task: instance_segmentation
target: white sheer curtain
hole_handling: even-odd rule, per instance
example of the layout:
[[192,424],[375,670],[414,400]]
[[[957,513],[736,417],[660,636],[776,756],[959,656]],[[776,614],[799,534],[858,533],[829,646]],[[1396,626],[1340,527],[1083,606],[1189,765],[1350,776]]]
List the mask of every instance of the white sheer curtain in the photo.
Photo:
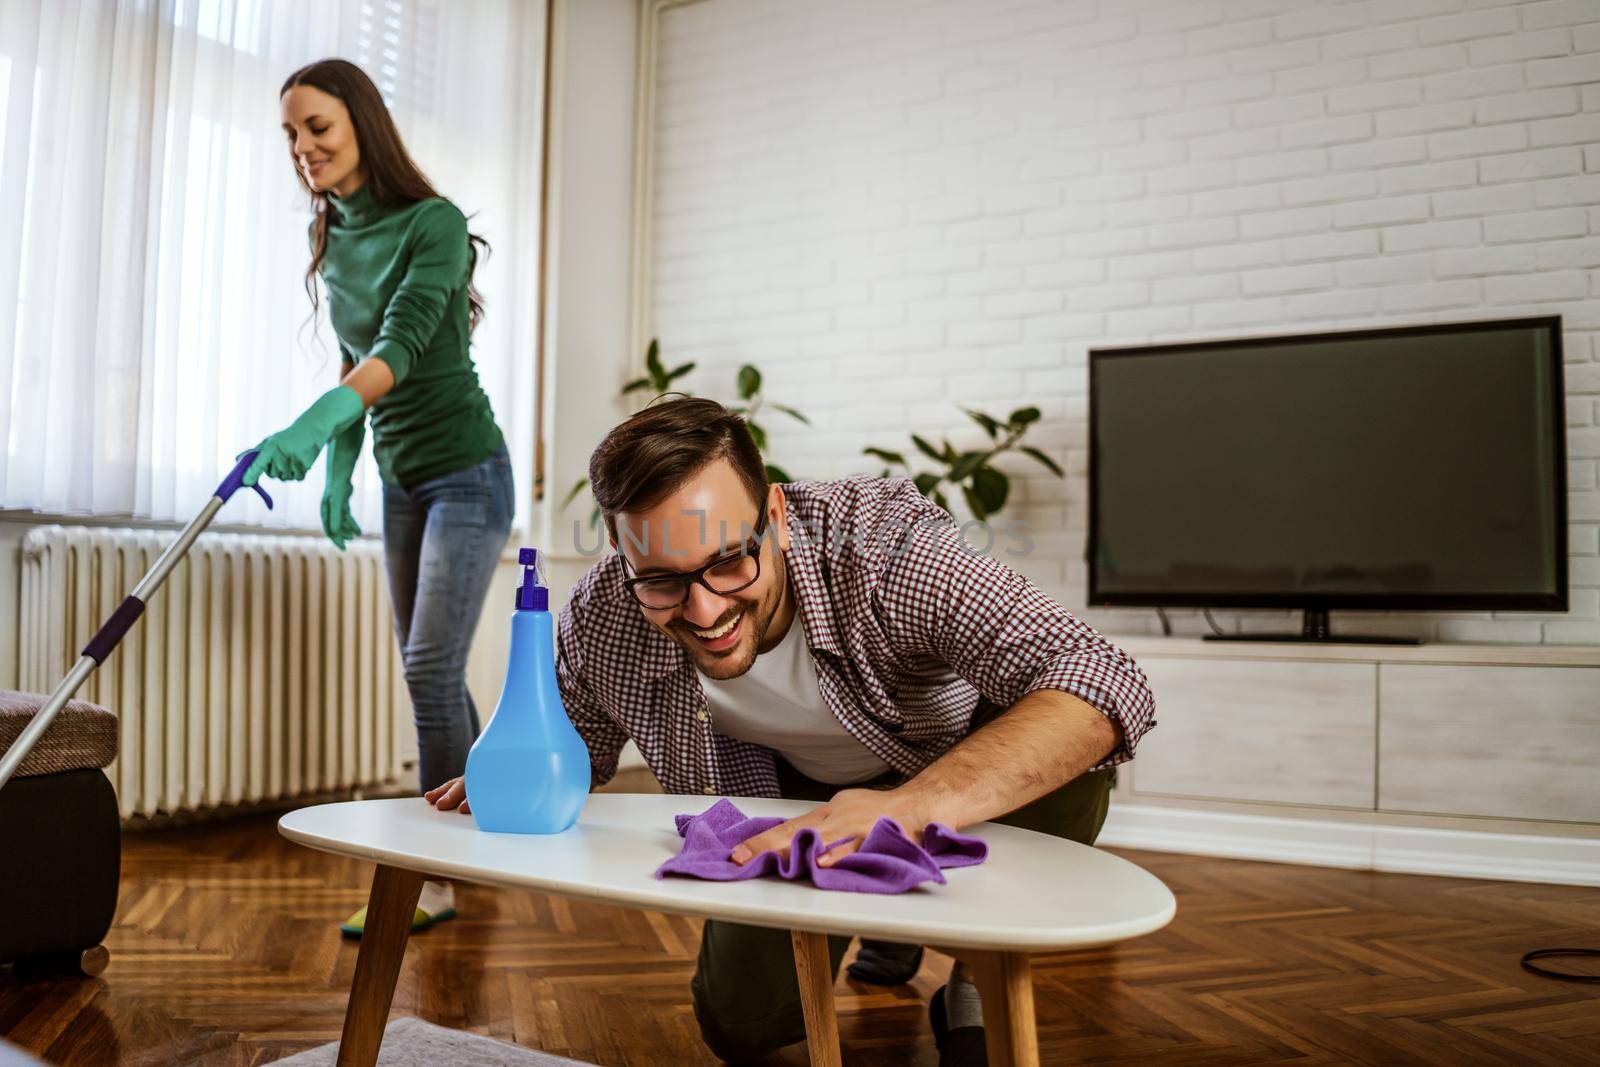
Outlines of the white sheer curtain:
[[[476,270],[488,315],[474,336],[474,357],[508,441],[518,481],[518,521],[525,529],[532,452],[543,2],[521,0],[0,0],[0,448],[0,509],[182,521],[198,510],[240,451],[289,421],[337,379],[337,346],[326,316],[312,331],[306,292],[308,200],[296,183],[279,123],[277,88],[293,69],[314,59],[337,55],[361,64],[383,91],[411,152],[442,194],[456,201],[494,251]],[[321,463],[303,484],[269,486],[280,506],[271,513],[251,494],[236,495],[221,521],[316,529],[322,477]],[[368,458],[356,478],[355,514],[367,533],[379,532],[378,477]]]

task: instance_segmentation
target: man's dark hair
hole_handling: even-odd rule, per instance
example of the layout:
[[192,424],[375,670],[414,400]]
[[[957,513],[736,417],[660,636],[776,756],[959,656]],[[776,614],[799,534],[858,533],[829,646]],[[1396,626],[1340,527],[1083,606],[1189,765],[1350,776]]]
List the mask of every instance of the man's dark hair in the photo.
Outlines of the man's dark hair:
[[592,454],[589,465],[590,486],[613,541],[618,537],[615,518],[618,513],[644,511],[657,505],[707,465],[724,457],[730,462],[758,508],[764,507],[769,485],[763,460],[744,419],[715,401],[686,396],[655,402],[611,430]]

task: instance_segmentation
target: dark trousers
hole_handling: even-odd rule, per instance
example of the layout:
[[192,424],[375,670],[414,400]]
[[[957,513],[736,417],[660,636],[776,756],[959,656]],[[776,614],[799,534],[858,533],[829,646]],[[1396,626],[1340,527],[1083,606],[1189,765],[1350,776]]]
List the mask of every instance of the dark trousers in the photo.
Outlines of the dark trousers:
[[[732,1064],[753,1061],[805,1038],[804,1021],[789,932],[716,920],[706,920],[692,989],[694,1008],[706,1045],[719,1057]],[[993,821],[1093,845],[1107,814],[1112,777],[1110,769],[1087,772],[1056,791]],[[781,759],[777,759],[781,792],[785,798],[824,801],[845,787],[817,782],[802,775]],[[830,961],[835,978],[851,939],[843,936],[829,936]]]

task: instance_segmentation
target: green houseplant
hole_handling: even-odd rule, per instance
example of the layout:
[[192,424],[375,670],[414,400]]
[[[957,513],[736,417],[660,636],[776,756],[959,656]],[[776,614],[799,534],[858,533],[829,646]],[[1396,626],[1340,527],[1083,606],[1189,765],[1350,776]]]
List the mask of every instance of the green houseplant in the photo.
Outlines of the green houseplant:
[[[791,407],[767,402],[762,391],[762,375],[754,365],[742,365],[737,374],[736,387],[743,404],[729,407],[733,411],[744,416],[756,446],[765,455],[767,448],[767,435],[765,430],[756,420],[758,414],[765,405],[806,425],[811,425],[806,416]],[[768,480],[772,482],[789,482],[793,480],[783,468],[767,462],[765,466]]]
[[[990,441],[989,447],[960,452],[945,439],[937,449],[921,435],[911,434],[911,440],[917,450],[940,467],[937,471],[915,472],[903,452],[871,446],[864,448],[862,452],[904,469],[923,494],[950,511],[942,486],[959,487],[966,503],[975,518],[983,522],[1001,511],[1009,498],[1010,478],[992,465],[994,458],[1013,451],[1029,456],[1059,477],[1065,477],[1063,469],[1048,455],[1034,447],[1021,444],[1022,438],[1041,415],[1037,407],[1024,407],[1014,411],[1003,421],[982,412],[964,408],[963,412],[983,429]],[[892,472],[887,466],[881,473],[888,477]]]

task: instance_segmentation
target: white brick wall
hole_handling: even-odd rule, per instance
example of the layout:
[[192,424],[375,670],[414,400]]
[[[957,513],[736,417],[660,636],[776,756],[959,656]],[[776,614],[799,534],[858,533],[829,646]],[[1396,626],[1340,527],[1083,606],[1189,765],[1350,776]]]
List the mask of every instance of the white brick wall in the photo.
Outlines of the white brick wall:
[[[861,446],[903,447],[911,430],[976,445],[978,433],[956,407],[1040,406],[1045,418],[1030,438],[1064,463],[1065,482],[1018,461],[1008,515],[1036,530],[1039,550],[1019,567],[1076,610],[1084,601],[1086,350],[1096,345],[1559,312],[1566,323],[1573,612],[1559,617],[1507,614],[1337,616],[1336,625],[1462,641],[1600,642],[1600,0],[981,0],[703,0],[662,14],[656,97],[651,322],[671,360],[699,359],[692,389],[728,399],[738,363],[757,362],[775,399],[808,412],[814,429],[769,418],[775,461],[812,478],[874,471]],[[1154,630],[1153,612],[1083,612],[1111,632]],[[1281,630],[1284,614],[1222,613],[1226,626]],[[1201,630],[1197,616],[1176,613],[1181,631]]]

